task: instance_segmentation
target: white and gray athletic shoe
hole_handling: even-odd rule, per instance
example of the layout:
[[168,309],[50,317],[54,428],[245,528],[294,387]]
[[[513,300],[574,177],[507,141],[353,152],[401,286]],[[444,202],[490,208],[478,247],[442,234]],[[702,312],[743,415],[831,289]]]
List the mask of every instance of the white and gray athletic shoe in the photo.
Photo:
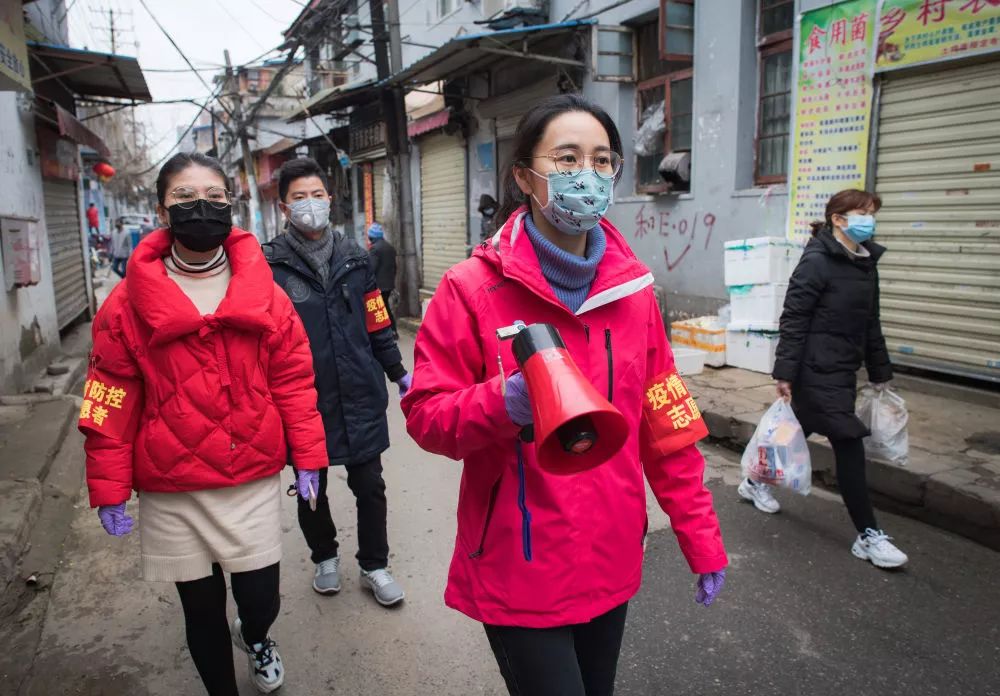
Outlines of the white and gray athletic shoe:
[[740,497],[749,502],[753,503],[756,509],[769,514],[773,514],[780,511],[780,505],[771,492],[771,487],[766,484],[757,483],[745,478],[740,484],[738,488],[738,493]]
[[241,621],[238,616],[234,621],[231,628],[232,640],[237,647],[247,654],[250,680],[260,693],[270,693],[281,687],[285,676],[285,672],[281,658],[276,649],[276,643],[268,636],[263,643],[256,643],[252,646],[248,646],[243,638]]
[[342,586],[339,572],[340,560],[340,555],[321,562],[316,565],[315,574],[312,586],[317,593],[324,594],[336,594],[340,592]]
[[858,536],[851,549],[853,555],[863,560],[869,561],[878,568],[889,569],[901,567],[909,561],[907,555],[890,542],[891,538],[882,531],[868,528]]
[[383,606],[388,607],[396,605],[404,599],[405,595],[403,590],[386,568],[369,571],[361,570],[361,585],[371,590],[377,602]]

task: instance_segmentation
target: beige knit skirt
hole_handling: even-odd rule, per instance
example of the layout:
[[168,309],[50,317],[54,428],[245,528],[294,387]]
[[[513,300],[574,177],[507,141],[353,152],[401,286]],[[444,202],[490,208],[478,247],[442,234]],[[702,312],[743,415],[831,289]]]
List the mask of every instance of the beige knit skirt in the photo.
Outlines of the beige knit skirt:
[[245,572],[266,567],[281,560],[281,497],[280,474],[230,488],[175,493],[140,492],[139,497],[139,527],[143,579],[156,582],[182,582],[200,579],[212,575],[212,563],[219,563],[225,572]]

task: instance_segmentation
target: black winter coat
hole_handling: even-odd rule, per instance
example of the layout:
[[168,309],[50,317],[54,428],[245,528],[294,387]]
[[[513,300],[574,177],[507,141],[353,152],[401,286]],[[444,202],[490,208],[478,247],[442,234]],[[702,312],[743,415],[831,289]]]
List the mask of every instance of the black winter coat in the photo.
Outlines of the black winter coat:
[[834,237],[830,229],[825,228],[809,241],[790,281],[780,322],[780,335],[773,377],[792,383],[792,406],[804,430],[825,435],[832,439],[846,439],[867,436],[870,432],[855,415],[857,373],[864,362],[871,382],[882,383],[892,379],[892,371],[879,316],[879,291],[876,263],[886,249],[870,241],[863,244],[870,254],[867,258],[853,257]]
[[306,329],[312,352],[318,397],[318,409],[324,422],[330,463],[334,465],[350,465],[370,460],[390,447],[386,412],[388,397],[385,376],[395,382],[407,373],[390,326],[370,334],[367,329],[364,295],[378,290],[367,254],[353,241],[340,237],[335,243],[328,280],[324,286],[316,274],[289,244],[286,235],[262,245],[276,281],[290,297]]
[[395,248],[383,238],[374,241],[371,245],[369,252],[378,288],[383,291],[395,290],[397,265],[396,261],[397,253]]

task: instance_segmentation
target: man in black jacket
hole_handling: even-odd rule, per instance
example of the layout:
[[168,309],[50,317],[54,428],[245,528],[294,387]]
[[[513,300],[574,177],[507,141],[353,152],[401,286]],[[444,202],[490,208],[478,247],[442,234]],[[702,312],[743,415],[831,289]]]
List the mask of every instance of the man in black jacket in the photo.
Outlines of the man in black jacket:
[[[404,592],[388,571],[387,507],[380,455],[390,446],[386,413],[388,398],[385,376],[398,385],[401,396],[411,385],[392,331],[392,327],[367,254],[357,244],[332,231],[329,222],[330,200],[326,175],[314,160],[302,158],[284,164],[279,179],[280,208],[287,218],[286,233],[263,246],[276,281],[290,297],[306,329],[313,355],[319,411],[324,421],[330,465],[346,465],[348,485],[357,499],[359,561],[362,583],[384,607],[403,601]],[[298,497],[298,519],[316,565],[312,588],[323,595],[341,591],[339,547],[327,497],[327,470],[320,471],[314,502]]]
[[390,297],[395,288],[397,251],[385,238],[384,229],[380,223],[374,222],[367,231],[370,244],[369,255],[371,259],[377,285],[380,291],[384,303],[388,310],[394,336],[399,339],[394,316],[391,309]]

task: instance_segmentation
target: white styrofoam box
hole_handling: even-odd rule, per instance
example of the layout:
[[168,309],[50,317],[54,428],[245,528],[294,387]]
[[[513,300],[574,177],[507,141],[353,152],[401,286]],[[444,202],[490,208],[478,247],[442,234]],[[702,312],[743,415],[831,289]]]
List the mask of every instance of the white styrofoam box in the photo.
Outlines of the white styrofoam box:
[[726,242],[724,254],[724,269],[725,285],[732,286],[787,282],[802,253],[802,247],[783,237],[760,237]]
[[787,282],[767,284],[732,286],[728,288],[730,296],[731,318],[731,323],[763,323],[770,324],[779,322],[788,286]]
[[725,327],[717,316],[705,316],[691,319],[672,322],[670,340],[675,352],[679,346],[698,349],[706,353],[705,364],[714,367],[721,367],[726,364],[725,355]]
[[681,375],[696,375],[702,373],[704,369],[707,352],[695,348],[683,347],[677,347],[673,349],[676,371]]
[[726,352],[728,365],[761,373],[772,374],[778,340],[778,324],[737,323],[733,322],[727,328],[727,341]]

